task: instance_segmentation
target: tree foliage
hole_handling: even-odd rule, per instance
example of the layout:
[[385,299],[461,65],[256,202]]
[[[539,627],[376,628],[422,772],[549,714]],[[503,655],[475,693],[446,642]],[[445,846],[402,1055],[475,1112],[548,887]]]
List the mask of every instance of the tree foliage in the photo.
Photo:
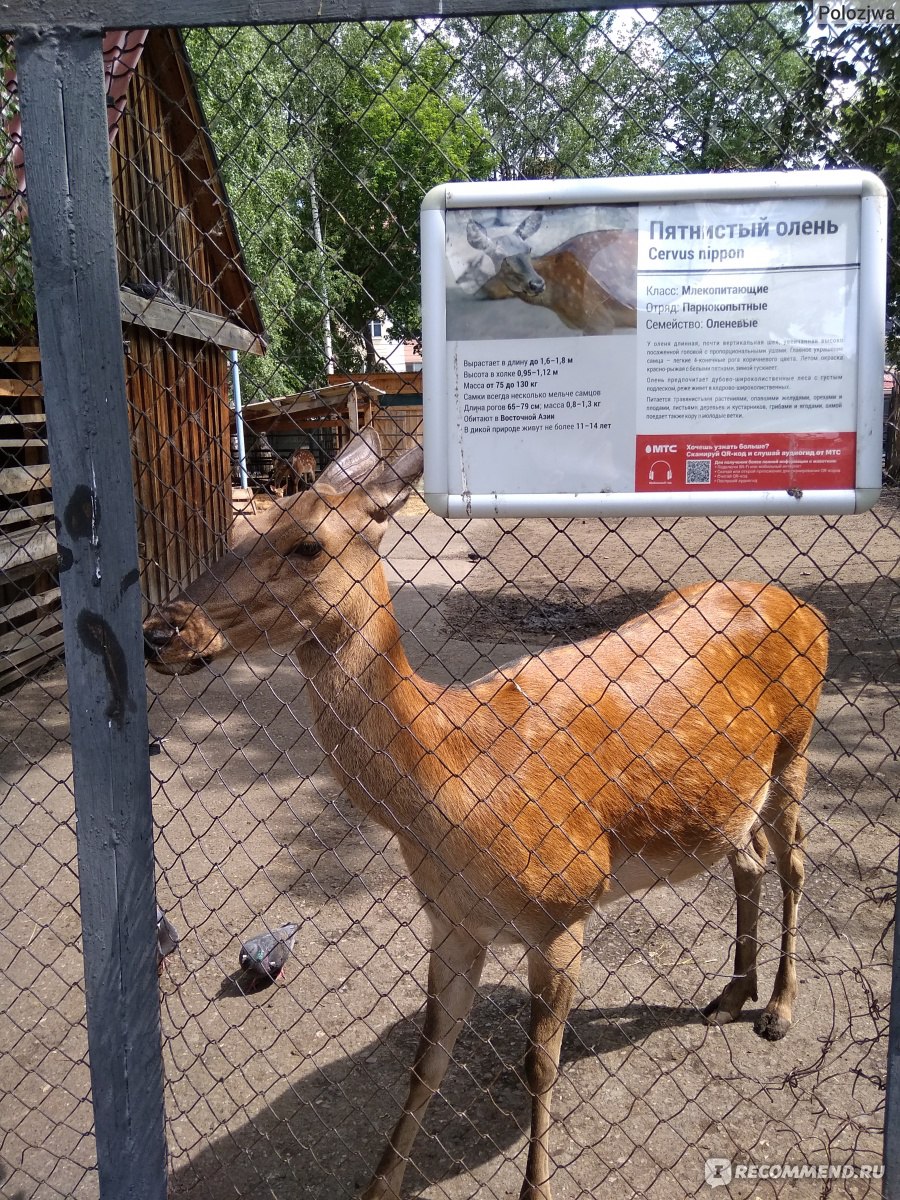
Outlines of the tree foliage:
[[[18,181],[13,163],[11,142],[7,139],[0,163],[0,345],[34,341],[36,337],[36,313],[27,209],[18,188]],[[18,111],[18,98],[7,82],[12,78],[14,63],[11,39],[0,33],[0,128],[5,130]]]
[[188,45],[239,226],[251,275],[259,284],[259,299],[271,342],[270,366],[258,365],[268,391],[294,391],[324,380],[324,319],[329,311],[337,366],[345,372],[361,368],[368,324],[386,310],[399,336],[415,336],[418,328],[418,210],[424,193],[437,182],[453,177],[488,174],[494,165],[489,140],[451,87],[452,69],[440,41],[421,38],[412,22],[384,25],[323,26],[191,33]]
[[[839,31],[824,29],[811,43],[810,51],[815,71],[806,105],[817,106],[823,115],[821,149],[824,160],[831,166],[858,165],[878,173],[888,189],[893,210],[900,195],[900,32],[896,25],[851,25]],[[895,214],[890,226],[888,273],[888,360],[893,363],[900,361],[900,227]]]
[[644,13],[512,15],[431,23],[399,22],[191,33],[189,47],[272,342],[269,390],[295,390],[320,380],[324,370],[324,318],[330,310],[337,365],[346,371],[374,361],[367,324],[385,312],[398,338],[418,337],[418,212],[423,195],[436,183],[454,179],[509,179],[775,167],[807,162],[814,138],[797,100],[811,68],[798,48],[801,19],[780,7],[742,5],[716,9],[662,10],[650,18]]

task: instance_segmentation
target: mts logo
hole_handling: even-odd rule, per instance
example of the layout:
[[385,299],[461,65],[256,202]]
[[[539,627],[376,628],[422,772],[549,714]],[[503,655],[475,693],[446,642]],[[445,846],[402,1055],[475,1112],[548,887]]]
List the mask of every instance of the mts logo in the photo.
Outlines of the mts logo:
[[660,453],[669,453],[674,454],[678,452],[678,447],[673,444],[660,443],[662,444],[648,444],[645,448],[645,453],[649,454]]

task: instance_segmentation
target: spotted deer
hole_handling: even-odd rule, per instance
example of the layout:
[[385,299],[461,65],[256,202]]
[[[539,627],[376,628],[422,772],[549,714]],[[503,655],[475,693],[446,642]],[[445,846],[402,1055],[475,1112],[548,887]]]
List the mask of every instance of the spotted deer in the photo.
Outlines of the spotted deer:
[[314,483],[318,467],[314,454],[307,448],[297,448],[288,459],[282,459],[276,464],[273,479],[273,487],[283,490],[283,495],[293,495]]
[[414,1139],[432,1095],[440,1088],[492,941],[513,940],[526,948],[532,1012],[525,1072],[531,1100],[530,1144],[521,1198],[551,1200],[551,1102],[565,1023],[577,989],[586,921],[595,908],[663,882],[679,883],[728,858],[737,895],[737,932],[733,977],[704,1011],[711,1023],[735,1022],[746,1002],[757,998],[757,929],[765,859],[772,846],[783,891],[781,954],[771,998],[756,1020],[756,1033],[775,1040],[787,1033],[797,990],[795,963],[796,918],[804,877],[799,813],[807,769],[805,756],[826,666],[827,632],[819,612],[777,586],[750,582],[704,582],[667,595],[658,607],[610,632],[522,659],[471,684],[437,684],[415,673],[406,656],[378,549],[390,517],[404,505],[423,465],[417,448],[386,464],[374,431],[366,430],[328,467],[311,490],[276,502],[234,548],[145,623],[146,660],[165,674],[194,671],[219,656],[273,650],[294,657],[305,679],[315,730],[338,779],[359,809],[394,834],[431,923],[432,937],[424,1026],[405,1105],[363,1200],[397,1200]]
[[582,232],[542,255],[532,256],[529,240],[542,224],[542,214],[535,210],[514,229],[494,238],[481,223],[473,219],[467,223],[466,231],[469,244],[490,257],[495,273],[483,281],[475,295],[480,298],[494,300],[515,298],[553,311],[566,326],[586,334],[607,334],[616,330],[636,327],[636,303],[637,232],[632,230],[612,229]]

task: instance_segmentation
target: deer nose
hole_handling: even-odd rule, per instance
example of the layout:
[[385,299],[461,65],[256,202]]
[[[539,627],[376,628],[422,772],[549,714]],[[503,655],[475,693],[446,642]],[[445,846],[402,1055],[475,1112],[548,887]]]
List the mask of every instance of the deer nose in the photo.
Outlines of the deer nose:
[[156,628],[144,629],[144,639],[145,659],[150,660],[157,658],[161,650],[165,648],[171,640],[173,631],[165,626]]
[[531,293],[536,295],[541,293],[545,288],[545,283],[543,279],[538,277],[528,281],[528,289]]

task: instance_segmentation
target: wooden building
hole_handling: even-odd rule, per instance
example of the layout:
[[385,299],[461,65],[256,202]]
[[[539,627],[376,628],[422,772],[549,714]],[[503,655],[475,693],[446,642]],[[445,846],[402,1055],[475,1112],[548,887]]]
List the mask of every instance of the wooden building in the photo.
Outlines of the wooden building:
[[[185,584],[223,550],[231,517],[230,405],[230,351],[265,353],[264,331],[183,43],[174,29],[107,32],[104,45],[122,318],[143,588],[149,602],[158,602]],[[4,456],[0,484],[0,645],[7,658],[0,670],[0,688],[57,654],[61,641],[51,497],[37,347],[0,347],[0,416]],[[16,118],[10,127],[19,191],[28,196]]]
[[423,435],[423,417],[422,370],[406,371],[389,370],[362,374],[332,375],[327,378],[330,385],[351,383],[369,388],[378,394],[379,411],[376,418],[376,425],[387,448],[397,453],[410,448],[414,444],[422,445]]
[[[321,388],[244,405],[243,418],[245,429],[257,443],[261,442],[274,451],[276,457],[289,458],[292,451],[298,447],[307,447],[312,450],[320,471],[337,455],[354,433],[365,427],[379,422],[381,393],[367,383],[355,383],[346,381]],[[264,476],[265,470],[257,472],[252,469],[253,448],[250,448],[251,475]]]

